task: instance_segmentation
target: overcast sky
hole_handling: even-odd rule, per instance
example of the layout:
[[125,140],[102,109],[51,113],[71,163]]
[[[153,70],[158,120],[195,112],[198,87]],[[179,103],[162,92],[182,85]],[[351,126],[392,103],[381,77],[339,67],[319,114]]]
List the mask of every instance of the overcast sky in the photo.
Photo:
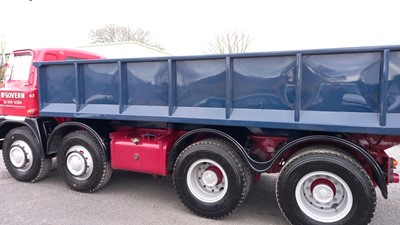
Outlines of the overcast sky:
[[177,55],[185,55],[202,54],[207,48],[210,41],[219,33],[232,30],[242,30],[255,38],[250,51],[266,51],[319,48],[346,47],[377,45],[400,45],[400,1],[379,0],[375,1],[361,0],[336,0],[332,1],[324,0],[279,0],[271,1],[263,0],[259,1],[213,0],[186,1],[171,0],[59,0],[0,0],[0,38],[6,39],[8,49],[44,47],[73,47],[85,45],[90,42],[88,35],[90,30],[111,23],[149,30],[152,34],[152,40],[159,43],[165,47],[165,51]]

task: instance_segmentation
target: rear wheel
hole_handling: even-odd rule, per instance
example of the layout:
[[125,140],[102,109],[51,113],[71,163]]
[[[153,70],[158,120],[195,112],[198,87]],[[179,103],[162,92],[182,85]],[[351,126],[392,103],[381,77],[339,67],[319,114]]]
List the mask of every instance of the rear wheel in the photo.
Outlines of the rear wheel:
[[35,135],[33,133],[28,127],[19,127],[13,129],[9,131],[4,140],[3,147],[3,159],[6,167],[9,172],[16,180],[24,182],[34,182],[39,180],[45,177],[49,173],[51,165],[51,159],[44,156],[44,153],[42,153]]
[[180,198],[186,207],[198,215],[209,218],[223,218],[230,214],[238,207],[242,204],[246,197],[251,184],[251,175],[250,171],[233,147],[223,141],[215,139],[207,139],[195,143],[186,148],[179,156],[175,164],[173,176],[175,187]]
[[376,195],[374,187],[368,175],[361,165],[349,156],[331,149],[322,147],[308,150],[297,155],[288,161],[282,170],[277,183],[277,195],[278,203],[285,217],[293,224],[366,224],[370,222],[373,216],[376,204]]
[[111,177],[112,171],[110,163],[97,140],[87,131],[74,131],[63,138],[57,159],[58,170],[66,184],[75,191],[84,192],[93,192],[99,189],[105,185]]

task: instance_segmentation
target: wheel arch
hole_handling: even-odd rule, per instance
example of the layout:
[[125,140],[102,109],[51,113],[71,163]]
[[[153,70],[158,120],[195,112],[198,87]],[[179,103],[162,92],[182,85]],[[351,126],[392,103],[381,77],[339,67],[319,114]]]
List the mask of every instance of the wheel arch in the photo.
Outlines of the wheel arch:
[[275,165],[281,161],[277,159],[282,159],[286,157],[289,157],[305,147],[320,146],[334,146],[343,150],[347,152],[353,156],[358,160],[365,160],[371,168],[372,172],[373,179],[377,184],[381,191],[383,197],[387,200],[388,193],[385,175],[383,171],[379,165],[373,157],[365,150],[359,146],[345,139],[333,136],[323,135],[314,135],[312,136],[308,136],[297,139],[289,143],[279,150],[275,158]]
[[28,127],[33,131],[33,130],[26,122],[18,121],[13,121],[5,120],[0,123],[0,137],[2,140],[6,136],[9,131],[15,128],[23,126],[27,126]]
[[7,134],[8,133],[13,129],[19,127],[27,127],[34,135],[36,140],[38,141],[41,154],[44,154],[44,150],[45,148],[44,144],[41,140],[40,135],[37,129],[36,130],[35,122],[33,122],[29,123],[25,121],[9,120],[3,120],[0,124],[0,131],[1,145],[0,147],[2,148],[4,139]]
[[98,125],[90,125],[87,123],[75,121],[68,121],[70,122],[65,122],[56,126],[50,135],[48,139],[47,144],[48,154],[56,154],[58,149],[61,144],[62,138],[69,133],[78,130],[86,130],[97,140],[100,145],[102,149],[102,154],[105,154],[106,158],[110,159],[109,151],[109,147],[107,141],[109,132],[105,131],[109,129],[100,129]]
[[243,159],[247,162],[247,157],[245,151],[243,147],[234,137],[229,134],[222,131],[216,129],[206,128],[201,128],[199,129],[191,130],[180,137],[174,144],[168,156],[167,167],[168,172],[173,170],[174,163],[179,154],[188,146],[193,143],[194,138],[199,135],[206,135],[224,140],[233,145]]
[[260,162],[256,161],[249,156],[241,144],[232,136],[222,131],[208,128],[202,128],[190,131],[180,137],[173,146],[168,156],[167,170],[172,171],[174,163],[178,155],[188,146],[192,143],[194,138],[198,135],[202,135],[204,134],[223,139],[233,145],[238,151],[238,152],[248,164],[252,170],[260,173],[264,172],[277,165],[284,159],[294,154],[300,150],[306,147],[319,146],[324,145],[337,147],[352,155],[358,160],[364,160],[372,170],[372,178],[377,184],[381,191],[383,197],[387,199],[388,193],[385,175],[379,165],[371,155],[361,147],[345,139],[334,136],[326,135],[315,135],[305,136],[294,140],[283,146],[277,153],[273,159],[265,162]]

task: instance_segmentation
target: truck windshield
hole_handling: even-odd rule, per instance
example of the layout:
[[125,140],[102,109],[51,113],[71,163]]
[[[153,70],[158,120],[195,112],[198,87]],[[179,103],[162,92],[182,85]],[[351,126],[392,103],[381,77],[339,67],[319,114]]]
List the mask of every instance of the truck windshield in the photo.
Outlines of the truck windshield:
[[29,78],[30,70],[32,62],[32,55],[28,54],[23,54],[25,55],[17,55],[13,56],[13,55],[10,57],[9,62],[5,75],[6,80],[10,80],[27,81]]

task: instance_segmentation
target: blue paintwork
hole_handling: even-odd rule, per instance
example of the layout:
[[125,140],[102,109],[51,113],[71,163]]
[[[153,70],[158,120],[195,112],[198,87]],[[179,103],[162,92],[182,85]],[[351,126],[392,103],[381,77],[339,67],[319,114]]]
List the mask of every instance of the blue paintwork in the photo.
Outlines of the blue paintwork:
[[389,134],[400,135],[400,46],[385,46],[365,48],[335,49],[264,53],[177,57],[93,60],[35,63],[38,68],[39,78],[40,112],[42,116],[51,116],[127,120],[134,120],[256,127],[346,132]]

